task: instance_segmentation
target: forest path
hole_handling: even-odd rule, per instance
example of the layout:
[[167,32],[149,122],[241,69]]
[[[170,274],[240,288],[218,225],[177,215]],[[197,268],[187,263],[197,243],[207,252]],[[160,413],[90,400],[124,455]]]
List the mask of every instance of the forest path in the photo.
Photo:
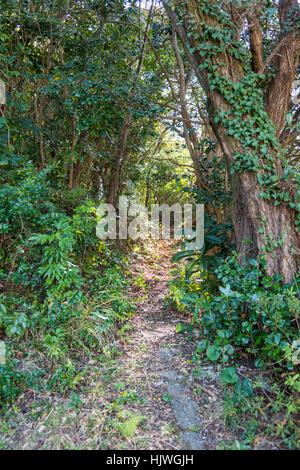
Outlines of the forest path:
[[[196,332],[180,334],[176,333],[176,324],[181,321],[187,323],[188,315],[175,310],[166,299],[169,293],[168,282],[171,278],[170,271],[172,267],[171,259],[174,248],[171,243],[159,241],[145,246],[143,250],[133,253],[130,267],[132,283],[129,295],[136,305],[136,313],[105,339],[102,353],[88,358],[83,354],[81,363],[77,365],[82,376],[73,375],[71,370],[70,376],[62,379],[72,381],[75,389],[65,394],[55,390],[41,389],[37,393],[33,390],[28,390],[17,398],[14,406],[0,420],[0,448],[11,449],[70,449],[157,450],[216,449],[221,442],[234,439],[224,427],[223,391],[217,366],[192,362],[193,353],[199,340]],[[30,360],[23,367],[35,367],[36,355]]]
[[219,386],[217,375],[211,367],[201,367],[201,373],[195,375],[195,365],[191,360],[196,344],[196,337],[192,334],[188,337],[176,333],[176,324],[180,321],[187,322],[188,318],[166,303],[171,267],[172,245],[165,242],[157,242],[147,246],[145,253],[136,254],[131,266],[134,283],[131,290],[131,296],[138,301],[136,314],[130,319],[129,325],[130,331],[124,342],[117,373],[121,384],[127,382],[128,386],[124,391],[124,396],[132,394],[133,399],[125,407],[124,416],[141,416],[141,424],[127,443],[128,449],[148,449],[180,450],[192,449],[214,449],[223,436],[220,402],[214,389]]

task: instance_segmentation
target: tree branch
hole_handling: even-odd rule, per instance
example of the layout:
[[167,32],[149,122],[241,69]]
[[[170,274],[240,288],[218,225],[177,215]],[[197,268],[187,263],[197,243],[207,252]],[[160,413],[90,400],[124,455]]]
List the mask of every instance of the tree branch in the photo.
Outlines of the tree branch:
[[258,72],[261,68],[263,64],[263,38],[262,31],[259,20],[259,13],[256,7],[252,8],[249,8],[247,14],[248,25],[250,41],[250,45],[252,57],[252,67],[255,72]]

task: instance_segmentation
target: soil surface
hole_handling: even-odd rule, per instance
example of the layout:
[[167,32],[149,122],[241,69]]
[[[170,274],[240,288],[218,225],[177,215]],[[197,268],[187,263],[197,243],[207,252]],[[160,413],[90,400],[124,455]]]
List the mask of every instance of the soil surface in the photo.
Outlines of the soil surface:
[[[222,440],[234,439],[234,436],[229,436],[223,425],[222,414],[222,388],[215,367],[207,366],[201,367],[201,372],[196,370],[191,358],[196,346],[196,337],[192,333],[189,337],[176,333],[175,327],[180,322],[188,322],[188,318],[167,304],[169,272],[174,267],[171,262],[172,245],[165,243],[156,243],[148,247],[148,254],[136,255],[131,269],[138,279],[142,278],[146,284],[145,294],[139,303],[136,314],[131,319],[132,328],[126,345],[120,358],[120,368],[123,378],[130,378],[131,386],[138,391],[144,389],[147,401],[145,404],[136,404],[136,411],[146,417],[147,422],[151,424],[147,438],[149,449],[149,441],[152,449],[175,449],[188,450],[215,449]],[[141,295],[141,290],[133,285],[131,295]]]
[[136,312],[120,329],[117,335],[108,338],[102,354],[82,363],[79,368],[85,371],[84,379],[75,393],[65,396],[49,391],[29,391],[19,397],[14,406],[0,422],[0,447],[7,449],[142,449],[158,450],[217,449],[222,442],[237,439],[225,428],[223,408],[223,388],[219,378],[218,366],[193,362],[192,357],[198,340],[196,333],[176,334],[176,325],[180,322],[190,322],[188,316],[177,311],[167,300],[169,292],[168,282],[171,278],[170,271],[174,267],[170,261],[175,248],[167,242],[156,242],[133,254],[130,267],[132,282],[129,295],[136,304]]

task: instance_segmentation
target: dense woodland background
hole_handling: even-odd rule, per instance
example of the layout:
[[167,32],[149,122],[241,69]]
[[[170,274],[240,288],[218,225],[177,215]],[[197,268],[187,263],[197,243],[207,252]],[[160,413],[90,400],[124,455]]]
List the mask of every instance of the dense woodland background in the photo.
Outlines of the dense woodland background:
[[[117,205],[121,194],[146,205],[192,202],[205,204],[205,242],[202,251],[186,250],[184,240],[172,260],[177,264],[170,282],[169,302],[191,320],[189,327],[200,333],[194,361],[218,364],[223,371],[223,381],[231,388],[236,413],[267,415],[264,433],[277,438],[281,448],[298,447],[297,421],[299,382],[299,256],[300,252],[299,123],[299,90],[300,12],[298,0],[218,0],[126,1],[112,0],[0,0],[0,77],[6,88],[6,102],[0,106],[0,339],[7,356],[0,366],[0,401],[3,418],[24,391],[47,389],[62,395],[78,389],[85,375],[77,369],[82,356],[100,355],[110,346],[109,333],[132,315],[136,308],[127,292],[131,281],[128,260],[137,247],[130,241],[126,244],[99,241],[96,236],[97,208],[102,201]],[[269,404],[254,405],[257,398],[249,383],[239,381],[234,366],[244,357],[275,381]],[[37,368],[24,368],[25,355],[43,360]],[[245,446],[251,448],[250,427],[246,425]],[[186,326],[179,324],[178,333],[187,334]]]

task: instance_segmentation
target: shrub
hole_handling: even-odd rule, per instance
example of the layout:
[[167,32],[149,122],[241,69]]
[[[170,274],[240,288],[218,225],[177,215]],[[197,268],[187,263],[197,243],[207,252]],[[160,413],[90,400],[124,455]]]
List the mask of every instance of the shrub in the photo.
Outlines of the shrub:
[[276,275],[271,277],[264,274],[264,262],[259,263],[256,259],[251,259],[243,266],[238,263],[238,255],[234,253],[231,257],[226,258],[214,271],[216,282],[213,289],[211,283],[205,279],[199,283],[195,283],[194,278],[182,280],[180,288],[174,288],[174,282],[171,287],[171,292],[176,302],[192,312],[194,316],[194,324],[198,325],[202,333],[202,338],[197,347],[196,354],[206,353],[207,358],[213,361],[221,361],[226,364],[232,356],[242,349],[255,357],[255,365],[259,367],[269,364],[286,367],[290,370],[294,368],[293,358],[299,345],[299,322],[300,302],[296,287],[297,283],[293,285],[282,285],[280,276]]
[[227,362],[229,357],[233,352],[234,348],[243,348],[249,353],[256,357],[255,366],[261,366],[265,363],[271,363],[293,369],[294,365],[289,351],[291,346],[299,336],[298,320],[300,308],[300,303],[294,286],[282,286],[280,276],[271,277],[264,274],[263,265],[252,259],[243,267],[238,262],[238,258],[235,254],[225,260],[224,264],[218,267],[215,273],[219,282],[219,295],[208,296],[203,293],[199,296],[199,301],[202,311],[199,324],[203,331],[205,339],[200,348],[214,346],[219,352],[223,362]]

